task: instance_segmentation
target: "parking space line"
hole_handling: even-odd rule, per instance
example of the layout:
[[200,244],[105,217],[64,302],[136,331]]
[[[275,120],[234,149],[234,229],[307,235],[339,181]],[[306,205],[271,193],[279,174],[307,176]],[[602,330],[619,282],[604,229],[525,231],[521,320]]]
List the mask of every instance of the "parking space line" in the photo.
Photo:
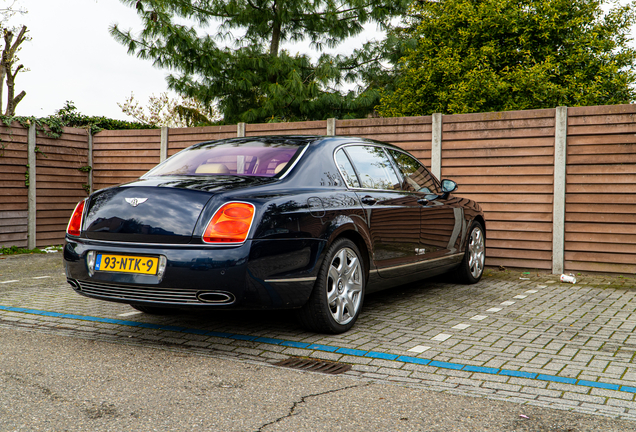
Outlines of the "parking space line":
[[472,325],[468,324],[458,324],[450,328],[458,330],[463,330],[468,328]]
[[[324,345],[311,345],[307,343],[274,339],[261,338],[254,336],[226,333],[181,327],[163,325],[132,321],[70,314],[0,305],[0,311],[16,312],[28,314],[102,323],[116,324],[124,326],[163,330],[171,329],[178,332],[201,334],[237,340],[245,340],[263,343],[270,343],[274,345],[295,347],[340,353],[350,356],[383,359],[388,359],[405,363],[433,366],[442,369],[462,370],[467,372],[482,373],[569,384],[589,388],[596,388],[612,390],[629,393],[636,393],[636,387],[597,381],[585,380],[560,376],[515,370],[501,369],[432,360],[407,356],[399,356],[394,354],[371,351],[367,351]],[[447,336],[451,335],[439,334]]]
[[32,277],[32,279],[40,279],[49,278],[52,276],[41,276],[37,277]]
[[140,314],[143,312],[137,311],[133,311],[129,312],[116,315],[118,316],[124,317],[131,316]]
[[505,306],[510,306],[516,303],[513,301],[505,301],[499,304]]
[[421,353],[422,353],[430,349],[432,347],[419,345],[408,350],[408,352]]
[[0,282],[0,284],[5,284],[10,283],[19,282],[19,280],[7,280],[9,281],[4,281]]
[[480,321],[488,318],[488,316],[484,315],[476,315],[470,318],[471,320]]
[[431,340],[438,341],[442,342],[452,337],[452,334],[449,334],[441,333],[431,338]]
[[525,293],[532,294],[536,293],[539,291],[537,290],[528,290],[526,291],[525,292]]
[[491,312],[493,313],[498,312],[502,310],[502,308],[492,307],[494,308],[491,308],[485,311],[487,312]]
[[524,299],[528,297],[527,295],[518,295],[513,297],[515,299]]

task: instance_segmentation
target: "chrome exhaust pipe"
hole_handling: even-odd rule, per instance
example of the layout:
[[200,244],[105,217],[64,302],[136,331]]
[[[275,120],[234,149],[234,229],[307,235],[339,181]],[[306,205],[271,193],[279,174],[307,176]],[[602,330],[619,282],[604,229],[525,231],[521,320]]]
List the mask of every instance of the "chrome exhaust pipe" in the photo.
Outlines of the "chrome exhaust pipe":
[[209,292],[198,292],[196,296],[198,300],[205,303],[224,304],[229,304],[234,302],[235,298],[233,294],[227,292],[217,291],[213,291]]

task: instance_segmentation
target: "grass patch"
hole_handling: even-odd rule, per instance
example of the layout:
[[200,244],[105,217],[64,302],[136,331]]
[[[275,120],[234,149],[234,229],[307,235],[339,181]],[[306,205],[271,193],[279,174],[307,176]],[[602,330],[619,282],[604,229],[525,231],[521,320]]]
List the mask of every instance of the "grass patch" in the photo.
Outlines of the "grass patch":
[[0,255],[7,255],[30,254],[36,253],[40,254],[58,252],[62,251],[63,247],[60,245],[55,246],[50,246],[42,249],[38,248],[33,249],[21,248],[16,246],[6,247],[0,247]]

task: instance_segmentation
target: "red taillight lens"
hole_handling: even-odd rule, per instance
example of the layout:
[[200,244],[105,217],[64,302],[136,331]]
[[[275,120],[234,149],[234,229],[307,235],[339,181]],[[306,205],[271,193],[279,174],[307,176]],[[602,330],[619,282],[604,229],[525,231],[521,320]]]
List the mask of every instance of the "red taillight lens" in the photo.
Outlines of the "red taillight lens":
[[75,236],[79,236],[81,232],[82,221],[85,202],[84,200],[78,203],[71,217],[66,231],[68,235]]
[[203,236],[203,241],[207,243],[241,243],[245,241],[250,229],[254,214],[254,205],[246,203],[232,202],[224,205],[216,212],[206,229]]

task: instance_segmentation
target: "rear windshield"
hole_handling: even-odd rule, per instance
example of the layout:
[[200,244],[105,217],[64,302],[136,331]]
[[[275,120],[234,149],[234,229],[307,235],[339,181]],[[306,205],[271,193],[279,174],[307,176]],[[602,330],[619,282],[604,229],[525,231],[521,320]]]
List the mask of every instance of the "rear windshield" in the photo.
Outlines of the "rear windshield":
[[243,141],[239,142],[223,142],[197,146],[180,152],[147,173],[144,177],[165,176],[208,176],[229,175],[271,177],[282,174],[293,162],[304,146],[304,142],[297,145],[288,141],[284,143],[278,142]]

